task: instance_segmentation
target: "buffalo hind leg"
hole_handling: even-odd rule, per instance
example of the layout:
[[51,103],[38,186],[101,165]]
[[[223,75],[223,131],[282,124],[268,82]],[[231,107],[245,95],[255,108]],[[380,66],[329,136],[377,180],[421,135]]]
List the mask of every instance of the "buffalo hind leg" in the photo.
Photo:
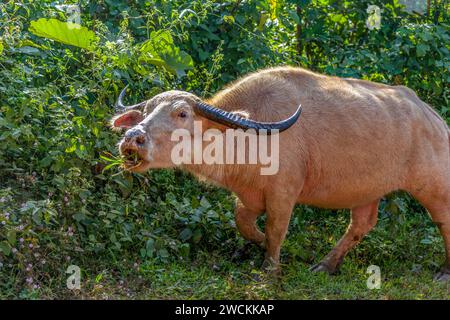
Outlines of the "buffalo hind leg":
[[433,190],[429,192],[424,192],[412,193],[415,198],[427,209],[433,221],[438,227],[444,241],[446,259],[442,268],[434,277],[435,280],[444,282],[450,280],[450,188],[444,183],[444,187]]
[[369,204],[362,206],[353,208],[351,211],[351,220],[348,228],[346,232],[329,254],[318,264],[309,269],[314,272],[326,272],[330,274],[333,274],[337,272],[344,258],[348,251],[358,244],[365,235],[376,225],[378,216],[378,209],[379,199]]

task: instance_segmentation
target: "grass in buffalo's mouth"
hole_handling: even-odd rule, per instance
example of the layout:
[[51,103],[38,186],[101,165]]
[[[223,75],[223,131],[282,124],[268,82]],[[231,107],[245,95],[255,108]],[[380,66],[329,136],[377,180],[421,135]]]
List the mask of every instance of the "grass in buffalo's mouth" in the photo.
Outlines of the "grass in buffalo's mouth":
[[143,159],[135,152],[128,152],[127,154],[118,156],[115,156],[109,153],[104,154],[106,155],[102,155],[99,157],[108,163],[105,167],[104,166],[103,172],[116,166],[123,169],[128,170],[132,169],[139,166],[143,161]]
[[140,166],[144,160],[141,158],[137,152],[131,152],[131,151],[119,156],[115,156],[109,153],[104,153],[106,154],[99,157],[108,163],[103,170],[103,172],[112,168],[113,167],[117,166],[120,168],[127,170],[131,170]]
[[143,160],[142,159],[137,152],[128,151],[122,158],[124,159],[124,162],[122,163],[122,167],[128,170],[138,166],[142,163]]

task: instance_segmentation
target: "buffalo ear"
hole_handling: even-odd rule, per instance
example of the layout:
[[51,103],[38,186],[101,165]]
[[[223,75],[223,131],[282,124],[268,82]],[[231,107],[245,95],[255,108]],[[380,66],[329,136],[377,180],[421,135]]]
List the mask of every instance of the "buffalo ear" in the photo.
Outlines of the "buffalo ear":
[[114,129],[123,129],[121,128],[127,129],[133,127],[139,123],[144,119],[144,117],[141,111],[135,110],[131,110],[116,116],[111,120],[111,127]]

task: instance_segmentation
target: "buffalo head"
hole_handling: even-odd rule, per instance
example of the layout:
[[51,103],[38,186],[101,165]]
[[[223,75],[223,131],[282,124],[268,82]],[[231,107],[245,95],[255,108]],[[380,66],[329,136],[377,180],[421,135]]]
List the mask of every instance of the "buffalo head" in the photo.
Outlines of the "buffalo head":
[[251,120],[239,113],[226,111],[209,105],[193,94],[187,92],[174,90],[165,92],[157,95],[151,99],[131,106],[125,106],[122,101],[126,90],[126,86],[120,94],[115,108],[121,113],[112,119],[111,124],[114,129],[126,129],[123,139],[119,142],[119,152],[126,158],[125,169],[136,172],[143,172],[151,168],[166,168],[174,166],[171,157],[171,151],[175,143],[171,140],[171,136],[175,129],[186,129],[193,137],[194,133],[194,121],[200,121],[219,126],[237,129],[254,129],[258,134],[261,129],[270,134],[272,130],[284,131],[294,124],[300,115],[301,107],[290,117],[278,122],[262,122]]

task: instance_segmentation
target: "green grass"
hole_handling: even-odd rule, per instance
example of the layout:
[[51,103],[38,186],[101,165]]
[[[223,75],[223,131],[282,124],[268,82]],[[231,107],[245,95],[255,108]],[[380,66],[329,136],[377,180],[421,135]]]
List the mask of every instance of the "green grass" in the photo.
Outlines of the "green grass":
[[[161,264],[142,264],[138,270],[131,271],[123,266],[115,268],[107,267],[97,274],[83,274],[81,290],[71,291],[65,288],[65,277],[55,278],[52,282],[38,290],[21,293],[21,298],[119,299],[450,299],[450,284],[432,282],[433,271],[423,270],[419,272],[412,271],[412,263],[392,261],[387,268],[382,268],[382,281],[380,289],[369,290],[366,285],[367,277],[366,266],[351,258],[346,260],[339,275],[313,274],[308,270],[309,264],[296,261],[284,265],[283,274],[279,280],[266,277],[257,270],[250,260],[237,263],[229,262],[229,257],[220,256],[216,251],[211,254],[204,253],[196,261]],[[2,298],[10,298],[7,292],[2,292]],[[260,274],[259,279],[255,279],[255,274]]]
[[[23,286],[18,296],[15,284],[20,281],[12,273],[0,291],[0,299],[10,298],[117,299],[450,299],[450,283],[439,283],[432,280],[444,257],[442,240],[427,216],[420,212],[404,216],[382,214],[378,225],[346,258],[338,275],[314,274],[308,270],[310,266],[319,261],[333,246],[346,227],[348,215],[345,211],[337,212],[328,211],[320,213],[306,207],[298,207],[292,220],[289,233],[282,250],[282,276],[277,280],[258,271],[263,259],[263,251],[255,246],[251,247],[247,255],[238,261],[232,261],[232,253],[244,243],[238,235],[219,248],[207,250],[200,247],[187,258],[165,262],[152,259],[140,259],[137,252],[128,251],[120,258],[112,259],[106,256],[82,255],[72,261],[60,263],[60,268],[55,264],[52,274],[46,279],[41,279],[41,287],[33,290]],[[70,264],[77,264],[82,268],[81,290],[67,290],[65,268]],[[381,289],[368,290],[366,283],[368,278],[367,267],[373,264],[381,268]],[[208,246],[208,239],[204,239],[204,246]],[[436,239],[430,242],[422,239]]]

